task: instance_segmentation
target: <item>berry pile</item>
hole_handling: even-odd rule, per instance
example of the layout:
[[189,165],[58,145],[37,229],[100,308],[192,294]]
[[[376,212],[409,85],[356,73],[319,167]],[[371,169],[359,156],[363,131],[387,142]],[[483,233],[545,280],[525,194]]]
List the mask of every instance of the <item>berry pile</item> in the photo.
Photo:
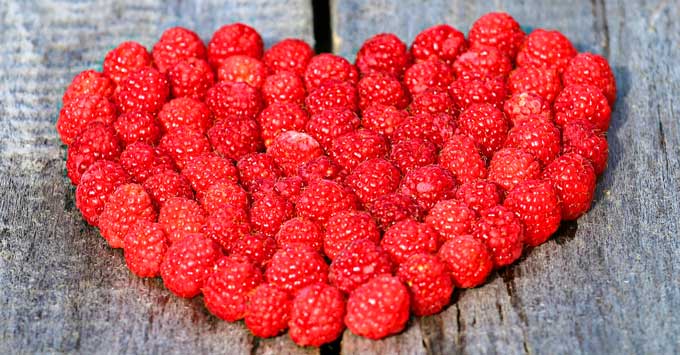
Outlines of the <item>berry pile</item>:
[[483,284],[493,270],[514,263],[526,248],[544,244],[565,220],[575,220],[590,208],[597,178],[606,167],[608,149],[606,135],[617,90],[611,68],[603,56],[578,52],[563,34],[541,28],[526,35],[515,20],[505,13],[488,13],[476,21],[467,36],[449,25],[436,25],[418,34],[410,48],[393,34],[378,34],[365,41],[353,63],[333,54],[316,54],[303,40],[285,39],[265,51],[261,37],[253,28],[239,23],[220,27],[206,46],[195,32],[178,27],[166,30],[150,52],[137,42],[124,42],[105,56],[102,73],[90,69],[77,75],[66,90],[56,127],[63,143],[69,147],[66,164],[70,180],[76,187],[76,204],[86,221],[97,228],[112,248],[123,248],[128,269],[140,277],[161,277],[168,290],[180,297],[190,298],[202,294],[207,310],[230,323],[241,319],[255,336],[270,337],[286,332],[299,345],[318,346],[336,340],[347,326],[353,333],[376,340],[402,331],[409,317],[437,314],[449,304],[454,288],[471,288]]

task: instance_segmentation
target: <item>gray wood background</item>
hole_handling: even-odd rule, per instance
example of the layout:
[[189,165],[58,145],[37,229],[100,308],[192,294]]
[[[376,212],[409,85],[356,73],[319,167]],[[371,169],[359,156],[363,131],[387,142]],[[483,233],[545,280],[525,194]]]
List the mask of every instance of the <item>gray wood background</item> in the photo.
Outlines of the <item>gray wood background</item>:
[[221,24],[242,20],[260,30],[267,44],[291,35],[313,42],[311,2],[300,0],[163,1],[159,0],[93,1],[36,1],[0,0],[0,353],[227,353],[231,354],[370,353],[403,354],[448,353],[572,354],[577,353],[680,354],[680,242],[678,225],[680,213],[680,105],[674,102],[680,95],[680,4],[676,1],[502,1],[332,0],[333,49],[351,60],[364,39],[378,32],[394,32],[408,43],[421,29],[445,21],[466,33],[474,19],[489,11],[503,10],[512,14],[525,28],[550,27],[563,31],[580,49],[605,54],[615,70],[619,93],[609,134],[610,152],[609,168],[599,182],[594,208],[576,223],[563,226],[557,237],[530,252],[521,262],[494,275],[484,287],[455,293],[456,302],[438,316],[413,319],[404,333],[374,343],[346,332],[341,342],[321,350],[298,348],[285,336],[261,341],[251,336],[242,323],[229,324],[209,315],[199,299],[186,301],[171,296],[159,280],[142,280],[127,272],[121,251],[109,249],[102,238],[80,218],[74,202],[74,191],[64,173],[65,152],[54,129],[61,94],[73,75],[84,69],[99,66],[105,53],[123,40],[134,39],[150,47],[165,28],[178,24],[195,29],[205,40]]

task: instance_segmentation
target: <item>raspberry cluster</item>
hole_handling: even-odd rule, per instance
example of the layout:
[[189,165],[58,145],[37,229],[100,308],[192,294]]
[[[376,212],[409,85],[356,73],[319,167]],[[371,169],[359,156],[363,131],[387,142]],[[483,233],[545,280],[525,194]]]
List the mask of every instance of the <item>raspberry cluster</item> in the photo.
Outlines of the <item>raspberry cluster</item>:
[[359,50],[354,64],[334,54],[316,54],[304,40],[286,39],[265,50],[261,36],[250,26],[238,23],[221,27],[206,45],[195,32],[179,27],[166,30],[150,52],[137,42],[124,42],[105,56],[102,73],[89,69],[77,75],[66,90],[56,128],[68,151],[66,164],[70,180],[76,187],[76,204],[86,221],[97,228],[112,248],[123,248],[128,269],[140,277],[161,277],[168,290],[187,299],[202,294],[207,310],[230,323],[241,319],[256,337],[271,337],[286,332],[300,346],[318,346],[336,340],[346,328],[366,338],[379,339],[403,330],[411,314],[422,316],[439,313],[450,303],[453,289],[481,286],[493,270],[515,263],[525,249],[545,243],[564,220],[575,220],[590,208],[597,178],[607,166],[607,131],[617,90],[611,68],[603,56],[577,52],[567,37],[556,31],[538,29],[526,35],[511,15],[491,12],[476,21],[467,36],[447,24],[437,25],[419,33],[410,47],[393,34],[379,34],[368,39]]

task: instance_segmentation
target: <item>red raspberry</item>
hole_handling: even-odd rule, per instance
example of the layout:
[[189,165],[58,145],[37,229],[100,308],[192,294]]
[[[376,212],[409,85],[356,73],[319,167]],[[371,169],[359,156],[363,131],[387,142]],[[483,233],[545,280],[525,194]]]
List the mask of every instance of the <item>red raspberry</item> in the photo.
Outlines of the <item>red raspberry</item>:
[[290,202],[295,204],[302,190],[305,186],[305,182],[301,177],[297,176],[292,176],[290,177],[284,177],[275,182],[274,187],[274,192],[275,192]]
[[245,324],[253,335],[263,338],[273,337],[285,331],[288,327],[288,323],[292,306],[292,300],[288,294],[269,284],[261,284],[253,290],[250,296],[249,301],[246,307],[245,318]]
[[211,313],[219,318],[230,322],[234,322],[244,318],[246,314],[246,308],[251,292],[261,283],[263,278],[261,271],[246,259],[238,256],[226,256],[218,260],[215,265],[214,270],[205,282],[201,290],[203,294],[205,306]]
[[232,162],[213,153],[206,153],[196,157],[192,160],[188,162],[182,170],[182,175],[190,182],[191,186],[196,193],[197,198],[201,199],[204,193],[209,187],[218,182],[227,181],[232,181],[236,182],[238,179],[238,171]]
[[178,168],[183,169],[188,162],[195,158],[211,151],[210,143],[205,135],[189,127],[183,126],[177,128],[163,136],[160,141],[159,148],[165,152],[171,157]]
[[405,174],[414,169],[424,166],[436,163],[437,157],[437,148],[433,143],[426,139],[413,138],[413,139],[403,140],[393,145],[390,154],[390,158],[398,167],[401,171]]
[[554,103],[555,117],[555,121],[559,126],[564,127],[567,123],[582,120],[588,121],[597,129],[603,132],[608,130],[610,122],[611,109],[606,98],[599,88],[591,86],[572,85],[567,87],[559,94]]
[[122,150],[118,139],[113,128],[107,124],[100,122],[92,122],[88,126],[75,140],[68,148],[66,166],[68,176],[74,186],[78,184],[82,175],[87,169],[91,165],[98,160],[111,160],[116,161],[120,155]]
[[454,199],[438,201],[423,220],[439,233],[441,243],[450,240],[456,236],[468,234],[472,231],[472,227],[476,219],[475,212],[467,206],[464,202]]
[[565,69],[571,59],[577,55],[577,51],[567,37],[557,31],[552,30],[536,29],[527,36],[520,47],[517,56],[517,66],[532,66],[548,68],[552,68],[556,70],[560,73]]
[[323,53],[312,57],[308,64],[304,74],[304,82],[308,93],[313,91],[326,81],[331,80],[342,82],[348,81],[352,84],[356,84],[358,77],[356,68],[344,58],[330,53]]
[[394,191],[398,188],[401,180],[401,174],[398,168],[388,161],[380,158],[365,161],[356,167],[345,179],[345,185],[352,189],[364,206],[369,206],[377,198]]
[[485,159],[477,145],[473,139],[466,135],[456,134],[451,137],[446,143],[440,152],[438,160],[440,165],[451,172],[459,183],[466,183],[487,177],[487,171]]
[[358,98],[357,91],[353,83],[347,81],[343,82],[332,80],[327,80],[320,85],[315,89],[309,93],[305,100],[305,104],[307,109],[312,115],[328,109],[337,108],[345,108],[354,111],[358,109]]
[[525,243],[531,246],[536,246],[541,244],[547,240],[558,228],[560,224],[561,214],[559,198],[556,191],[550,183],[546,181],[536,180],[528,180],[518,184],[511,190],[507,194],[503,206],[513,211],[519,218],[525,226]]
[[501,78],[489,78],[485,79],[459,79],[454,81],[449,88],[449,93],[452,99],[454,107],[451,111],[462,111],[475,104],[490,104],[501,109],[507,94],[506,90],[505,81]]
[[335,259],[331,263],[329,271],[329,280],[331,284],[347,294],[351,293],[358,287],[376,276],[382,274],[391,274],[393,266],[388,254],[374,241],[367,239],[360,239],[351,243],[339,253]]
[[208,60],[213,67],[218,68],[224,61],[227,58],[234,55],[245,55],[259,59],[263,53],[263,41],[259,33],[251,27],[241,23],[234,23],[220,27],[214,34],[208,45]]
[[424,316],[433,315],[439,313],[443,308],[449,304],[454,287],[450,276],[445,264],[434,255],[424,254],[415,254],[407,259],[404,263],[400,265],[397,275],[402,282],[406,284],[409,288],[411,296],[411,308],[416,316]]
[[415,64],[411,66],[405,71],[403,81],[408,90],[411,95],[415,96],[431,88],[446,90],[451,83],[453,82],[454,78],[453,72],[449,66],[440,60],[427,60]]
[[82,176],[75,192],[76,202],[76,206],[81,212],[84,218],[90,225],[97,226],[98,219],[110,195],[118,186],[129,182],[129,177],[119,164],[108,160],[98,160],[89,167]]
[[406,44],[401,41],[396,35],[389,33],[381,33],[370,38],[365,41],[357,53],[356,60],[356,65],[362,75],[366,75],[376,72],[384,73],[397,78],[401,76],[411,60]]
[[160,209],[158,220],[171,243],[175,243],[183,239],[188,235],[201,232],[202,226],[206,218],[206,214],[200,205],[194,200],[182,197],[174,197],[166,201]]
[[119,186],[109,197],[98,219],[98,226],[101,234],[107,241],[110,247],[115,248],[122,248],[124,245],[124,239],[129,230],[135,225],[137,221],[142,221],[155,222],[157,215],[150,197],[141,185],[132,183]]
[[503,110],[509,120],[515,125],[523,121],[534,120],[540,120],[552,122],[552,111],[549,103],[539,95],[525,92],[520,92],[513,95],[506,100],[503,107]]
[[590,53],[579,53],[570,61],[562,74],[562,79],[565,86],[578,85],[589,85],[601,89],[611,105],[616,101],[616,82],[611,67],[605,58],[599,55]]
[[408,105],[409,99],[404,87],[397,79],[390,75],[379,72],[375,72],[363,76],[361,80],[357,83],[357,89],[359,97],[359,107],[363,110],[374,104],[381,104],[394,106],[399,109],[403,109]]
[[268,153],[283,171],[286,175],[291,176],[296,175],[301,165],[323,154],[323,150],[317,141],[312,137],[305,133],[294,131],[285,131],[277,136],[268,148]]
[[127,76],[132,72],[142,68],[152,67],[152,57],[145,47],[138,43],[133,41],[127,41],[120,44],[114,49],[107,53],[103,63],[103,73],[116,84],[120,85]]
[[243,184],[246,189],[250,190],[257,179],[276,179],[282,175],[281,170],[275,162],[271,155],[263,153],[249,153],[238,160],[237,166],[241,183]]
[[169,97],[170,90],[168,81],[165,75],[152,68],[142,68],[132,72],[119,83],[116,92],[116,102],[121,112],[140,111],[144,111],[155,114],[159,112],[163,105]]
[[482,180],[477,180],[464,183],[460,185],[455,194],[455,198],[463,202],[471,209],[479,215],[484,211],[500,204],[502,191],[498,185],[490,181]]
[[598,176],[602,174],[606,168],[608,156],[608,143],[604,133],[597,131],[591,123],[581,121],[567,123],[562,130],[563,153],[569,153],[574,152],[579,154],[589,160],[592,164],[595,172]]
[[489,46],[479,45],[469,49],[458,57],[453,65],[453,69],[457,78],[462,78],[466,79],[479,78],[483,79],[485,78],[506,77],[512,69],[512,64],[510,58],[497,48]]
[[212,240],[199,233],[194,234],[189,234],[183,239],[172,244],[165,255],[161,267],[160,273],[166,288],[179,297],[188,298],[192,298],[199,294],[204,283],[211,274],[218,259],[222,256],[217,245]]
[[269,193],[254,201],[250,210],[251,216],[251,223],[254,229],[269,237],[274,237],[279,230],[282,223],[293,217],[293,205],[283,197],[274,193]]
[[277,102],[284,103],[293,103],[303,105],[306,95],[306,91],[302,80],[299,76],[289,72],[280,72],[267,77],[262,87],[262,95],[264,100],[267,105]]
[[114,92],[115,84],[105,75],[94,70],[85,70],[75,76],[63,94],[62,101],[64,105],[82,95],[96,95],[104,97],[108,99],[112,99]]
[[273,103],[263,109],[257,117],[257,121],[261,129],[261,133],[265,146],[270,146],[275,138],[283,131],[299,131],[303,130],[309,118],[307,112],[297,104],[291,103]]
[[430,113],[428,114],[450,113],[453,102],[446,90],[435,88],[429,88],[414,97],[410,105],[410,112],[413,114]]
[[309,218],[323,226],[330,217],[338,211],[353,210],[357,210],[357,198],[350,190],[339,183],[327,180],[319,179],[311,182],[307,188],[299,196],[296,206],[297,215],[303,217]]
[[114,105],[105,97],[93,94],[92,95],[84,94],[64,103],[64,105],[60,112],[56,127],[62,142],[67,145],[71,145],[78,135],[92,122],[102,122],[108,124],[112,124],[116,119],[116,110]]
[[470,47],[487,46],[492,46],[497,48],[513,61],[524,39],[525,35],[517,21],[507,13],[497,12],[491,12],[482,16],[474,22],[469,32]]
[[274,255],[267,266],[265,274],[268,282],[282,290],[293,294],[307,286],[314,284],[318,282],[327,283],[328,266],[322,256],[317,252],[311,249],[299,246],[297,247],[279,249]]
[[160,140],[161,130],[158,121],[149,113],[141,111],[133,111],[120,115],[114,124],[114,127],[118,136],[124,145],[129,145],[139,141],[150,144],[156,144]]
[[440,60],[451,66],[460,54],[462,54],[467,49],[467,45],[464,34],[451,26],[445,24],[441,24],[430,27],[424,30],[417,35],[414,40],[411,47],[411,52],[416,61],[419,62],[434,59]]
[[276,241],[279,248],[283,248],[292,247],[298,245],[302,245],[316,251],[321,251],[323,244],[323,234],[321,228],[314,222],[308,219],[301,217],[296,217],[290,219],[282,224],[276,236]]
[[245,257],[258,267],[264,269],[273,256],[277,249],[276,241],[273,238],[265,236],[259,233],[251,233],[243,236],[233,244],[232,249],[233,255],[237,255]]
[[206,104],[196,99],[189,97],[180,97],[169,101],[164,104],[158,115],[158,119],[163,127],[165,132],[170,132],[179,127],[189,127],[200,133],[205,134],[208,129],[213,123],[211,111]]
[[130,228],[124,239],[124,254],[127,265],[131,272],[140,277],[155,277],[160,276],[160,266],[169,246],[169,243],[160,225],[151,221],[139,220],[135,225]]
[[309,184],[316,179],[324,179],[333,180],[339,177],[341,170],[341,168],[331,160],[328,156],[322,155],[307,162],[301,165],[298,170],[298,173],[305,183]]
[[352,111],[346,108],[333,108],[321,111],[311,116],[309,120],[306,124],[305,131],[320,143],[325,150],[330,150],[333,139],[355,130],[360,126],[360,121],[357,115]]
[[390,275],[380,275],[363,284],[351,293],[347,302],[347,313],[345,317],[345,323],[352,333],[371,339],[378,339],[398,333],[404,329],[408,320],[410,303],[408,290],[398,278]]
[[518,94],[524,92],[538,95],[547,101],[548,105],[552,103],[563,88],[559,76],[555,69],[549,68],[527,66],[525,67],[518,67],[510,73],[507,82],[507,87],[510,94]]
[[479,146],[482,153],[488,158],[501,148],[508,134],[509,128],[509,124],[502,111],[490,104],[480,104],[476,105],[472,105],[462,112],[458,119],[458,133],[464,134],[470,136]]
[[289,324],[289,335],[296,344],[303,346],[313,346],[318,347],[326,343],[332,342],[340,336],[345,328],[343,321],[345,313],[345,301],[341,292],[334,287],[320,283],[316,283],[303,289],[295,295],[291,310]]
[[522,224],[518,218],[513,212],[502,206],[498,205],[482,212],[480,218],[475,225],[473,234],[476,239],[484,241],[492,257],[495,267],[502,267],[511,264],[519,258],[522,254],[523,242],[524,237]]
[[577,153],[567,153],[556,159],[546,167],[543,173],[543,178],[553,184],[560,202],[562,220],[575,220],[585,213],[590,207],[594,195],[596,183],[596,176],[593,168],[590,162]]
[[424,113],[420,113],[412,116],[396,128],[391,138],[393,143],[397,143],[406,140],[422,138],[434,143],[437,148],[441,148],[455,131],[455,124],[452,116],[445,113],[434,114]]
[[306,67],[314,55],[314,50],[304,40],[287,38],[275,44],[264,53],[263,60],[269,70],[275,73],[284,72],[291,72],[300,76],[304,75]]
[[205,102],[213,113],[216,119],[241,120],[255,119],[255,118],[262,108],[262,99],[259,91],[255,88],[245,83],[239,82],[219,82],[207,91]]
[[343,169],[347,172],[351,171],[361,163],[370,159],[386,157],[389,149],[387,140],[381,134],[365,129],[359,129],[334,139],[332,145],[330,152],[331,158]]
[[216,122],[207,132],[208,138],[214,150],[221,155],[234,160],[238,160],[248,154],[263,150],[263,142],[260,136],[260,131],[259,126],[254,119],[235,120],[229,119],[224,119]]
[[532,120],[522,122],[512,128],[508,133],[504,147],[520,148],[533,155],[544,165],[548,164],[558,156],[560,151],[560,133],[557,127],[552,123],[548,121],[536,120]]
[[413,197],[417,202],[421,209],[427,211],[434,206],[437,201],[453,197],[455,189],[455,178],[453,174],[439,165],[429,165],[412,170],[405,175],[401,183],[400,192],[406,195]]
[[231,205],[237,208],[248,209],[249,205],[249,200],[247,192],[237,183],[230,179],[223,179],[211,185],[205,190],[200,199],[200,204],[208,214],[213,214],[225,205]]
[[541,173],[541,166],[539,161],[531,154],[521,149],[513,148],[504,148],[495,153],[489,164],[489,173],[488,175],[489,181],[494,182],[507,191],[512,189],[516,185],[524,181],[538,178]]
[[264,83],[265,79],[268,74],[268,70],[264,63],[257,59],[246,55],[233,55],[223,60],[217,71],[218,81],[242,82],[259,89]]
[[206,48],[203,42],[195,32],[182,27],[173,27],[164,31],[159,40],[154,46],[152,50],[152,55],[155,66],[161,73],[165,73],[177,64],[178,62],[192,58],[206,59]]
[[232,252],[239,240],[250,234],[251,228],[247,211],[241,207],[229,204],[226,204],[208,216],[205,221],[203,228],[203,233],[220,245],[226,252]]
[[483,242],[469,235],[457,236],[443,244],[438,253],[439,258],[447,267],[450,272],[455,286],[459,288],[473,288],[482,284],[486,279],[492,270],[493,266],[493,260],[490,252]]
[[385,230],[397,222],[406,219],[411,219],[418,220],[421,216],[421,209],[413,198],[399,193],[394,193],[385,195],[375,200],[370,208],[371,215],[376,219],[381,229]]
[[334,213],[328,220],[325,226],[326,228],[324,238],[324,252],[329,259],[333,260],[354,241],[362,239],[367,239],[373,242],[378,243],[380,239],[380,233],[374,219],[367,212],[359,211],[346,210]]
[[161,168],[158,172],[144,180],[143,185],[145,189],[150,195],[157,207],[162,208],[165,202],[175,197],[181,197],[189,199],[194,199],[194,194],[187,179],[174,170]]
[[393,106],[389,106],[380,104],[374,104],[363,110],[361,121],[363,127],[381,134],[389,138],[400,124],[408,119],[408,113],[404,110],[400,110]]
[[182,97],[189,97],[200,100],[204,99],[208,91],[215,83],[215,75],[207,61],[196,58],[189,58],[178,63],[168,70],[167,74],[171,89],[172,95],[177,98]]
[[430,225],[418,222],[411,219],[407,219],[397,222],[386,230],[380,245],[390,256],[391,260],[398,264],[404,263],[411,255],[422,253],[435,253],[439,247],[438,234]]

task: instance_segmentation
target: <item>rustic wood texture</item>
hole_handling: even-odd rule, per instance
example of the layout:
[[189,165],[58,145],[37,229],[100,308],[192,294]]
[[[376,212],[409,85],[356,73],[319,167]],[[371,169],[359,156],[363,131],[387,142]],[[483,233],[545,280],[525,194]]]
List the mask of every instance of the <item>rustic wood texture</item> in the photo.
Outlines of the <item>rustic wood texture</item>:
[[261,341],[251,336],[242,323],[229,324],[207,314],[200,298],[187,301],[171,296],[159,280],[141,280],[127,271],[120,251],[108,248],[96,230],[86,225],[75,208],[74,191],[64,173],[65,152],[54,129],[61,94],[73,75],[84,69],[98,66],[107,50],[129,38],[150,46],[165,28],[180,24],[197,30],[205,40],[221,24],[242,20],[259,29],[268,44],[287,36],[301,37],[312,42],[311,9],[309,1],[179,1],[129,0],[112,4],[103,0],[81,2],[0,0],[0,309],[0,353],[211,353],[294,354],[319,352],[413,354],[440,353],[644,353],[665,354],[680,353],[680,244],[678,222],[680,211],[680,111],[673,102],[680,94],[680,23],[680,4],[674,1],[534,2],[337,0],[332,3],[334,49],[351,60],[364,39],[378,32],[394,32],[407,42],[425,27],[444,21],[466,32],[475,18],[491,10],[509,11],[525,28],[550,27],[564,31],[580,49],[607,55],[616,73],[619,94],[609,135],[610,149],[609,169],[600,180],[594,208],[576,224],[565,225],[554,239],[530,252],[520,263],[493,275],[486,286],[455,293],[453,304],[439,316],[412,319],[404,333],[374,343],[346,332],[341,342],[322,350],[298,348],[285,336]]

